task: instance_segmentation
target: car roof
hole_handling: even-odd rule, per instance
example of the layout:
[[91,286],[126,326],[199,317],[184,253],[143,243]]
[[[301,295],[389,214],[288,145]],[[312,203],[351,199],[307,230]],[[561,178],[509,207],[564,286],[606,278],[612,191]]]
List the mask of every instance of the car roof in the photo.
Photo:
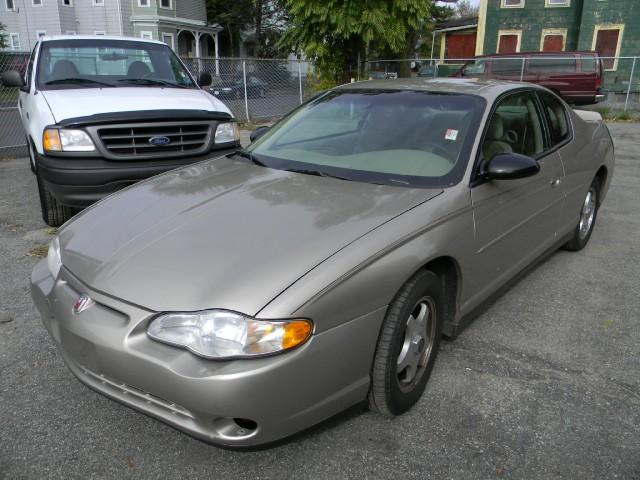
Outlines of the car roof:
[[165,43],[160,41],[140,38],[136,37],[118,36],[94,35],[48,35],[40,38],[41,42],[55,41],[60,40],[86,40],[109,41],[117,40],[124,41],[131,41],[147,43],[167,45]]
[[411,78],[405,78],[382,80],[371,80],[349,83],[335,88],[339,90],[352,89],[404,90],[413,90],[433,92],[470,94],[481,96],[487,98],[494,98],[507,91],[524,88],[533,89],[542,89],[539,87],[530,83],[508,81],[488,79],[466,78],[435,78],[413,77]]

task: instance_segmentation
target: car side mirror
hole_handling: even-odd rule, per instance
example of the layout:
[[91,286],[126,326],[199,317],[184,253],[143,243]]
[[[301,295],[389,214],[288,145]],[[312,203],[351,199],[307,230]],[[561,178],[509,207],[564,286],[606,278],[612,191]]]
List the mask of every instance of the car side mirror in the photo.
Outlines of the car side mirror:
[[19,87],[21,88],[25,86],[25,83],[22,75],[18,72],[14,70],[10,70],[12,71],[7,71],[3,73],[1,78],[2,84],[6,87]]
[[267,126],[260,126],[255,129],[255,130],[251,132],[250,137],[250,141],[252,142],[256,140],[265,134],[271,128]]
[[212,84],[212,75],[206,72],[204,72],[200,74],[198,78],[198,82],[199,86],[208,86]]
[[485,178],[492,180],[502,180],[517,179],[532,176],[538,173],[540,169],[538,162],[533,158],[525,155],[514,153],[501,153],[493,156],[488,163],[485,172]]

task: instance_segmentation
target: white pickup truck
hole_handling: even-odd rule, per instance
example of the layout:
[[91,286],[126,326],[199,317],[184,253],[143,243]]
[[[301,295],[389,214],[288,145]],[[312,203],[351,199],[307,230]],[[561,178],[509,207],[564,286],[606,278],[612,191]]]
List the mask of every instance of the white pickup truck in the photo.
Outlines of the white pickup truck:
[[27,138],[31,167],[36,175],[44,222],[52,226],[60,226],[78,210],[123,187],[153,175],[211,157],[213,151],[220,155],[239,146],[239,130],[230,111],[224,104],[199,86],[211,83],[211,76],[203,73],[197,83],[180,60],[168,46],[160,42],[129,38],[84,36],[56,36],[41,38],[31,54],[25,73],[5,72],[1,79],[5,86],[19,87],[19,110]]

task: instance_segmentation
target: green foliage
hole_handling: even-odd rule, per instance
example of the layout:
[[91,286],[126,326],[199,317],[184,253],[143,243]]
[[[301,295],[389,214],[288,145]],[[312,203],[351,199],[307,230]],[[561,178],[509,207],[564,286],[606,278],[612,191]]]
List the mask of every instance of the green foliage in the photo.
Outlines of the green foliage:
[[0,48],[7,48],[7,44],[6,33],[4,33],[6,29],[5,25],[1,23],[0,24]]
[[372,42],[393,52],[400,53],[414,47],[415,34],[420,28],[425,18],[429,18],[431,0],[284,0],[284,4],[290,15],[290,24],[280,40],[280,44],[297,51],[302,50],[308,58],[313,58],[321,72],[327,77],[345,80],[352,76],[354,71],[359,69],[358,60],[362,61],[366,58],[367,46]]
[[207,0],[207,18],[209,23],[219,23],[224,29],[222,35],[226,34],[228,36],[231,49],[230,55],[233,56],[238,52],[235,51],[241,31],[245,29],[255,21],[255,5],[253,0]]

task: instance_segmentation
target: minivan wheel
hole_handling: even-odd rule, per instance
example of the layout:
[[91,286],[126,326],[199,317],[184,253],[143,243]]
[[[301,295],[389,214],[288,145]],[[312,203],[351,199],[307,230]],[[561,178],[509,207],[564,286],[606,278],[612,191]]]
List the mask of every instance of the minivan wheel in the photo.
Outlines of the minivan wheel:
[[579,221],[575,229],[571,240],[562,247],[569,251],[578,251],[583,249],[587,244],[592,234],[594,228],[599,206],[600,181],[597,177],[592,183],[581,206]]
[[371,383],[368,399],[370,409],[388,416],[399,415],[411,408],[419,399],[424,391],[438,353],[442,331],[444,304],[444,294],[442,284],[438,276],[429,271],[423,270],[414,275],[400,290],[391,304],[384,319],[376,350],[371,373]]
[[46,224],[52,227],[59,227],[73,216],[75,212],[74,208],[60,204],[47,188],[40,176],[36,171],[37,184],[41,207],[42,217]]

